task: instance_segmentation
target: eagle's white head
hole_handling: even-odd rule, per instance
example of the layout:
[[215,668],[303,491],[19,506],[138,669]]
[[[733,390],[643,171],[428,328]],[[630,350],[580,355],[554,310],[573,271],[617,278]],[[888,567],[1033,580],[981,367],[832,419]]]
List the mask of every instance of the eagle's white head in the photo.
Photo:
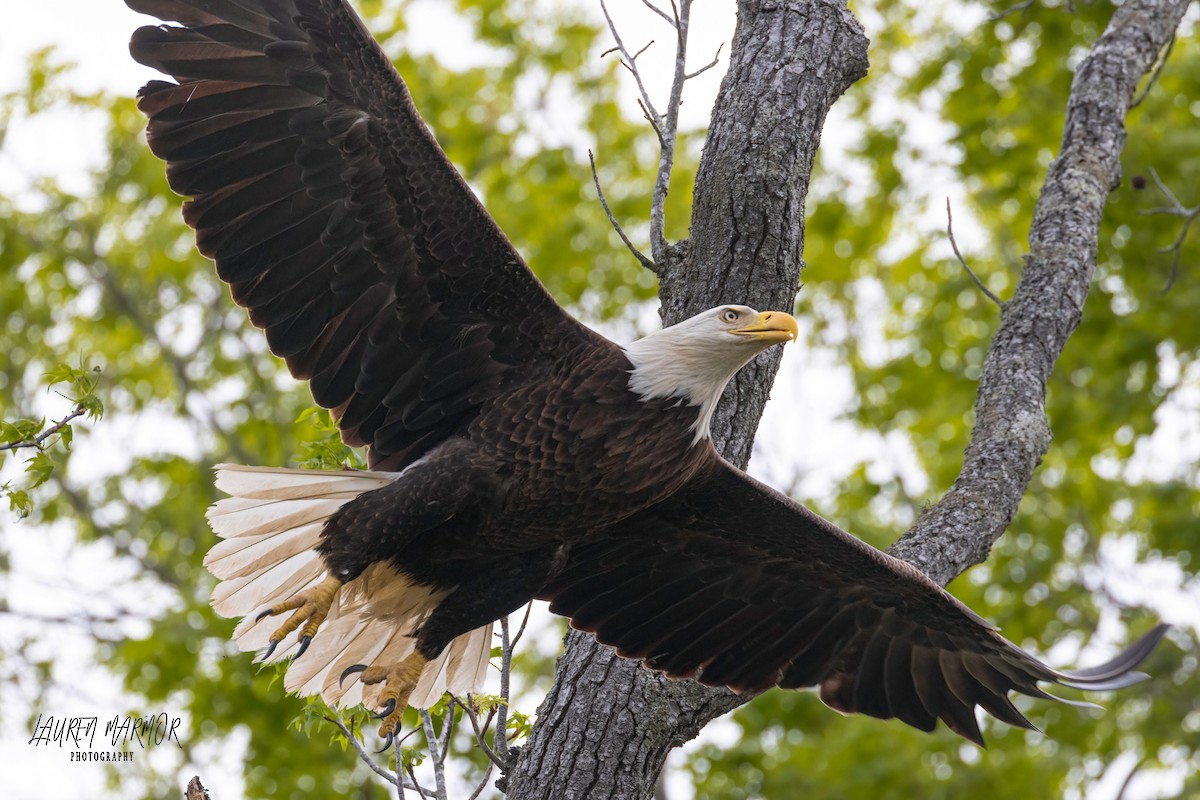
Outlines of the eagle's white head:
[[740,368],[767,347],[796,339],[798,332],[797,321],[788,313],[776,311],[759,312],[746,306],[723,305],[701,313],[689,319],[651,334],[623,348],[633,367],[630,373],[629,388],[643,400],[676,397],[688,405],[698,407],[698,417],[692,428],[695,434],[694,443],[708,437],[711,418],[726,384]]

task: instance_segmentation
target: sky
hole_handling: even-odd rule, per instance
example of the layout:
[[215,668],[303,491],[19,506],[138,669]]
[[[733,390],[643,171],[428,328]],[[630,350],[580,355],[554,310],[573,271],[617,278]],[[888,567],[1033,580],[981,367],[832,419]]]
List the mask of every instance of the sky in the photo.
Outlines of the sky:
[[[804,495],[820,495],[865,458],[918,482],[913,493],[925,491],[906,442],[860,435],[838,415],[853,402],[851,381],[827,353],[788,348],[762,426],[751,471],[774,485],[787,488],[801,475]],[[12,91],[21,83],[29,53],[53,44],[61,57],[78,63],[68,83],[81,93],[99,90],[130,94],[157,74],[129,59],[126,44],[133,29],[149,19],[128,10],[119,0],[57,0],[8,4],[0,34],[0,92]],[[52,527],[10,538],[14,543],[14,576],[6,592],[35,598],[42,612],[69,614],[83,600],[94,603],[126,578],[128,567],[99,545],[79,550],[67,528]],[[101,159],[101,121],[95,117],[62,115],[34,124],[15,122],[0,152],[0,192],[20,194],[40,175],[58,176],[71,190],[86,188],[86,171]],[[60,755],[29,748],[22,713],[6,714],[0,724],[0,796],[6,800],[70,798],[80,796],[82,787],[104,786],[101,766],[72,764],[67,770]],[[64,673],[81,676],[71,696],[60,700],[73,713],[91,708],[102,717],[126,710],[115,678],[92,662],[87,637],[62,631],[48,631],[45,651]],[[466,28],[434,0],[422,0],[415,5],[409,21],[431,33],[413,38],[426,42],[450,63],[462,65],[486,56],[454,45]],[[720,44],[731,41],[733,23],[732,2],[697,2],[692,33],[692,66],[706,63]],[[193,768],[211,785],[223,785],[219,800],[237,800],[241,774],[236,755],[245,744],[235,739],[199,750]],[[685,127],[704,125],[726,64],[723,53],[719,66],[688,86],[683,111]],[[610,5],[629,46],[639,48],[656,22],[635,0],[614,0]],[[654,97],[665,97],[671,54],[667,46],[654,46],[642,58]],[[95,454],[113,450],[144,427],[107,421],[90,442]],[[940,214],[941,198],[958,190],[940,180],[936,167],[931,169],[922,215]],[[972,241],[971,221],[956,214],[956,234],[966,250]],[[826,131],[821,159],[837,159],[837,137]],[[636,117],[636,90],[630,80],[625,88],[631,116]],[[1195,597],[1174,597],[1172,602],[1195,610]],[[729,733],[717,725],[706,735],[717,740]],[[798,431],[804,432],[804,454],[795,452]],[[673,799],[687,796],[677,781],[672,783]],[[14,687],[0,688],[0,702],[10,698]],[[555,637],[536,646],[558,648]],[[876,113],[886,117],[890,110],[882,105]],[[134,442],[133,447],[152,446],[153,442]]]

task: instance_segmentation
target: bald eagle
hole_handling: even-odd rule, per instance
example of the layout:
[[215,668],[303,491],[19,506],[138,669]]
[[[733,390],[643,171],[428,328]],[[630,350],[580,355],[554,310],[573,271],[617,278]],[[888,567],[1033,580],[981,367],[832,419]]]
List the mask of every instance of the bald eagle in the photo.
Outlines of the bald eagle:
[[1001,637],[994,628],[913,567],[872,548],[723,460],[709,439],[709,421],[726,382],[757,353],[797,337],[796,321],[787,313],[726,304],[622,347],[586,328],[555,303],[453,168],[416,112],[402,79],[345,0],[125,0],[131,8],[177,24],[137,29],[130,46],[134,59],[175,79],[149,82],[138,95],[151,149],[162,159],[202,251],[296,378],[308,381],[317,404],[331,410],[348,445],[365,447],[370,470],[329,473],[221,465],[216,485],[230,495],[208,514],[220,541],[205,562],[220,582],[212,598],[219,614],[242,618],[235,641],[270,662],[290,658],[284,686],[341,706],[363,703],[382,710],[381,737],[394,735],[406,706],[427,707],[445,691],[469,692],[487,668],[491,623],[537,597],[622,655],[668,675],[743,692],[816,686],[827,705],[932,730],[939,721],[981,745],[976,706],[1013,725],[1033,727],[1007,698],[1010,691],[1046,698],[1039,682],[1093,690],[1121,688],[1146,676],[1133,670],[1163,634],[1161,625],[1106,665],[1074,672],[1055,671]]

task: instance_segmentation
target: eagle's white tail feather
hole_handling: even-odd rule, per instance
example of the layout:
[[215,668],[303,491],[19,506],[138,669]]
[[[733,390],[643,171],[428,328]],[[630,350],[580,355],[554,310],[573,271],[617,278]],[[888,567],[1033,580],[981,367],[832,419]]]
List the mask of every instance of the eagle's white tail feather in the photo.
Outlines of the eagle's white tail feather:
[[214,576],[224,581],[256,573],[267,567],[313,549],[319,543],[323,522],[313,522],[281,532],[223,540],[211,549],[204,560],[205,565]]
[[309,550],[267,567],[253,574],[221,582],[214,589],[212,599],[213,608],[222,616],[231,617],[244,616],[264,606],[284,601],[315,582],[324,571],[324,566],[317,554]]
[[[292,598],[296,593],[319,583],[327,572],[315,549],[326,520],[347,502],[362,493],[392,483],[398,474],[360,471],[324,472],[221,464],[217,468],[216,487],[232,495],[209,508],[208,520],[222,541],[206,556],[205,565],[221,581],[213,592],[213,608],[226,617],[244,616],[233,636],[240,649],[250,651],[266,648],[271,634],[282,624],[280,617],[256,620],[252,614]],[[416,584],[379,562],[342,587],[304,656],[288,666],[284,688],[305,695],[320,693],[329,704],[344,707],[374,700],[383,686],[364,686],[355,673],[339,686],[339,675],[352,664],[395,664],[414,651],[415,641],[409,636],[446,594]],[[409,703],[418,708],[433,706],[446,690],[461,694],[477,690],[486,675],[492,636],[491,624],[457,637],[423,671]],[[298,648],[299,632],[292,632],[280,642],[269,660],[274,663],[291,657]]]

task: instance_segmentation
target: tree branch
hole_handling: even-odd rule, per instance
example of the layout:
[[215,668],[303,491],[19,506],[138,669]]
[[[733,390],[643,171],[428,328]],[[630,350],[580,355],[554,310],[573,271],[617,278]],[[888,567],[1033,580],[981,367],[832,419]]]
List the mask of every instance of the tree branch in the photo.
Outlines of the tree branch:
[[[692,240],[653,257],[663,270],[659,283],[665,324],[672,324],[723,302],[745,303],[762,308],[792,308],[802,265],[804,203],[825,113],[846,88],[866,73],[867,39],[842,0],[740,0],[729,68],[714,109],[696,186],[691,222]],[[694,737],[708,721],[744,701],[730,692],[711,690],[687,681],[671,681],[620,658],[589,635],[571,632],[558,663],[555,684],[540,707],[533,733],[507,774],[508,800],[552,800],[563,797],[650,799],[669,750]],[[732,462],[744,465],[778,360],[767,356],[742,372],[731,386],[713,428],[714,440]]]
[[1075,73],[1068,104],[1060,154],[1051,165],[1035,208],[1030,237],[1031,252],[1013,298],[1006,305],[982,371],[976,405],[976,422],[960,474],[948,492],[891,549],[892,554],[909,561],[943,585],[974,564],[982,563],[1013,517],[1035,469],[1050,445],[1051,433],[1044,411],[1046,385],[1054,365],[1079,321],[1095,267],[1099,227],[1107,195],[1120,183],[1120,154],[1125,142],[1124,120],[1140,79],[1153,67],[1163,46],[1170,40],[1188,5],[1188,0],[1130,0],[1116,9],[1107,29]]
[[662,125],[660,160],[652,197],[650,220],[651,253],[656,263],[663,264],[667,262],[669,250],[665,235],[665,206],[674,159],[678,128],[678,118],[683,88],[686,81],[686,53],[692,0],[680,0],[678,8],[675,0],[671,0],[676,36],[676,53],[674,74],[670,91],[665,119]]
[[[435,800],[447,800],[445,775],[443,755],[440,751],[438,745],[439,739],[434,728],[432,717],[427,709],[420,709],[419,714],[430,754],[430,759],[433,765],[435,780]],[[451,712],[447,717],[453,717]]]
[[1193,208],[1186,208],[1171,189],[1163,182],[1155,169],[1150,167],[1149,172],[1156,185],[1171,203],[1171,207],[1140,212],[1146,215],[1169,215],[1182,217],[1184,222],[1173,244],[1159,249],[1160,253],[1173,253],[1172,268],[1167,281],[1162,290],[1163,293],[1169,292],[1173,287],[1177,279],[1181,262],[1183,245],[1189,233],[1191,226],[1200,215],[1200,206]]
[[613,214],[609,206],[600,184],[593,154],[590,148],[588,152],[594,185],[603,208],[611,224],[623,242],[629,250],[645,268],[657,274],[659,268],[653,261],[638,250],[626,234]]
[[29,448],[42,449],[42,443],[50,437],[58,433],[66,427],[75,419],[86,414],[87,410],[83,404],[77,404],[70,413],[61,420],[31,439],[0,445],[0,452],[8,450],[14,451],[23,448]]
[[952,217],[950,201],[948,197],[946,201],[947,219],[947,233],[954,253],[964,270],[981,291],[1003,311],[1004,304],[981,280],[970,268],[959,250],[952,228]]
[[[355,750],[362,761],[376,774],[391,785],[397,786],[400,768],[399,766],[395,774],[380,766],[353,734],[339,716],[323,716],[323,719],[336,725]],[[403,780],[398,797],[403,800],[403,788],[417,790],[416,785]],[[400,752],[397,748],[397,760],[399,765],[400,759]]]

